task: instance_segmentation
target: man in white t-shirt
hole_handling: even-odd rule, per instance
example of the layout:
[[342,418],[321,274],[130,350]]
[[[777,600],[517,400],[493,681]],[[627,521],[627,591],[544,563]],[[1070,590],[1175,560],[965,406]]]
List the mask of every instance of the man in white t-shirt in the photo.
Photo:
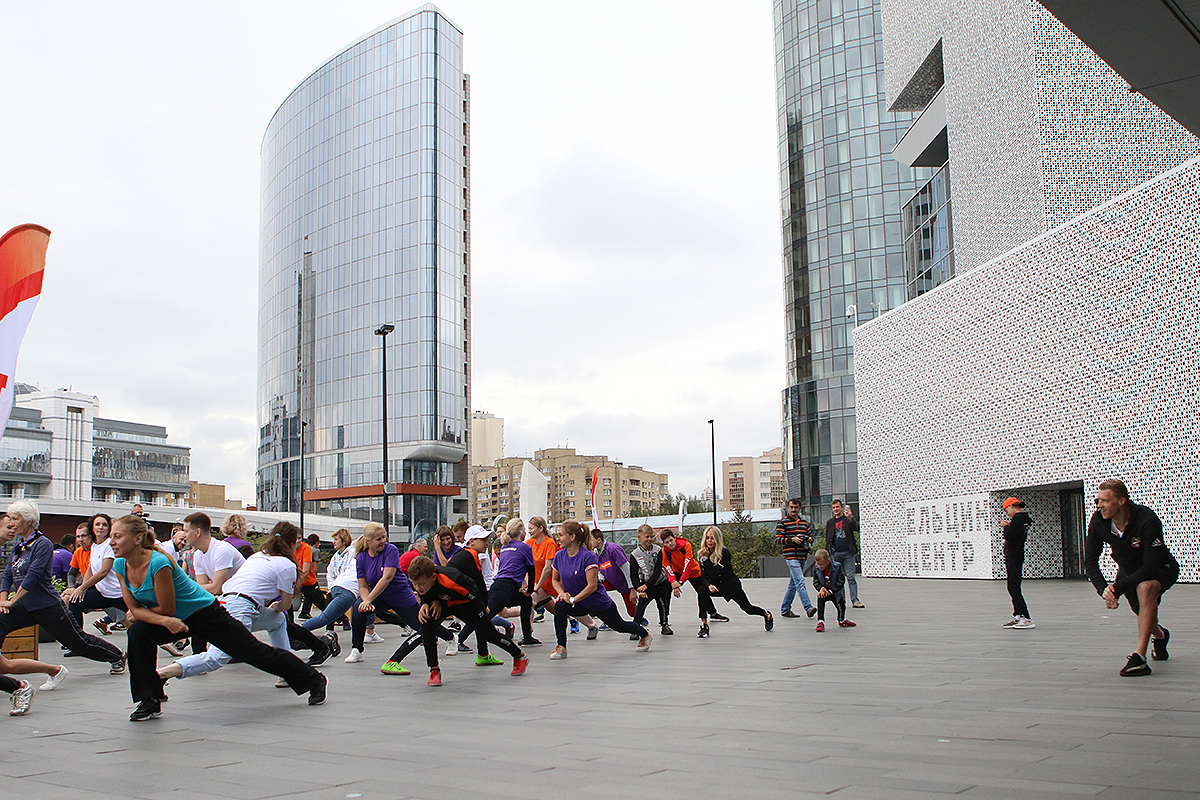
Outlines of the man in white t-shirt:
[[196,580],[201,586],[212,594],[218,596],[222,595],[225,582],[234,575],[245,562],[245,558],[238,550],[228,543],[211,537],[211,521],[207,514],[200,512],[195,512],[184,519],[185,542],[194,550],[193,565]]

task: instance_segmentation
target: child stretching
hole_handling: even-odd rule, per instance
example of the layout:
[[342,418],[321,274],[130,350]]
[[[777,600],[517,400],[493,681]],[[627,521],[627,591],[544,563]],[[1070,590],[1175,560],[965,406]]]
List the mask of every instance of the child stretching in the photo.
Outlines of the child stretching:
[[[421,624],[421,637],[430,670],[429,686],[442,686],[438,656],[437,632],[442,618],[451,613],[467,627],[476,631],[479,652],[478,665],[481,659],[488,660],[486,643],[496,644],[514,657],[511,675],[518,676],[525,672],[528,660],[523,651],[508,638],[502,637],[490,623],[484,599],[479,596],[478,582],[452,566],[436,566],[429,557],[421,556],[414,559],[410,567],[408,576],[421,601],[418,617]],[[398,653],[392,659],[398,662],[404,654]]]
[[846,608],[844,589],[845,578],[840,564],[832,562],[828,550],[822,549],[815,553],[814,585],[817,591],[817,609],[818,621],[815,632],[825,632],[824,613],[826,603],[832,601],[837,609],[838,625],[842,627],[853,627],[857,624],[845,618]]
[[654,530],[651,526],[644,524],[637,529],[638,547],[632,552],[629,564],[631,569],[631,582],[638,599],[635,610],[634,621],[644,626],[647,624],[644,613],[652,599],[656,603],[659,615],[659,623],[663,635],[674,635],[668,621],[672,589],[662,565],[661,554],[662,548],[654,543]]

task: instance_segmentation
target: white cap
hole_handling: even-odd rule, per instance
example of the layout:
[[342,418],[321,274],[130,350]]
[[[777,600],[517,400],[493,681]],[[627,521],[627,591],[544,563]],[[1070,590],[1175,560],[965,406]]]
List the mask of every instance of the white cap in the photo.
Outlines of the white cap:
[[482,526],[478,525],[472,525],[466,532],[465,537],[465,541],[470,541],[476,539],[488,539],[492,533]]

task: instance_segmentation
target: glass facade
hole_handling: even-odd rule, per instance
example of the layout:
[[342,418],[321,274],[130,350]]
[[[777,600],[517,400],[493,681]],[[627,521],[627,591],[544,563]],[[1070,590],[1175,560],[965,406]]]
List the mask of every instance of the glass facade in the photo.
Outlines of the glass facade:
[[891,151],[912,120],[912,114],[889,114],[886,105],[879,2],[868,0],[775,0],[774,11],[786,316],[787,387],[782,394],[782,442],[788,496],[801,498],[807,515],[821,521],[828,515],[828,503],[835,497],[857,503],[858,480],[853,367],[853,326],[901,304],[907,297],[900,215],[902,205],[925,179],[891,157]]
[[927,183],[905,204],[902,215],[903,233],[905,241],[904,255],[907,280],[907,299],[912,299],[949,280],[955,276],[949,166],[948,162],[937,170]]
[[[467,450],[469,352],[467,329],[469,217],[468,102],[462,65],[462,32],[431,6],[425,6],[365,36],[316,70],[284,101],[269,124],[262,147],[261,250],[259,302],[258,407],[260,430],[257,483],[258,508],[270,511],[299,509],[302,451],[306,491],[382,484],[382,345],[386,343],[390,481],[451,485]],[[373,333],[384,322],[396,329],[386,338]]]
[[149,485],[186,492],[189,486],[189,455],[185,452],[174,453],[119,445],[108,446],[97,443],[93,450],[92,467],[94,484],[103,484],[113,481],[121,481]]

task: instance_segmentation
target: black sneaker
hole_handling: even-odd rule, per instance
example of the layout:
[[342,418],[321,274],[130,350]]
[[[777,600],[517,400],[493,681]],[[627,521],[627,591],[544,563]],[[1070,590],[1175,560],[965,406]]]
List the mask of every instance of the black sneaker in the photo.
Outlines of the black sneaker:
[[306,662],[307,666],[315,667],[320,666],[332,656],[332,651],[330,647],[327,643],[322,643],[320,650],[314,650],[312,654]]
[[783,612],[781,612],[781,616],[787,618],[801,618],[801,615],[797,614],[790,610]]
[[770,632],[773,628],[774,624],[773,614],[772,616],[768,611],[768,613],[764,620],[765,624],[765,630]]
[[542,645],[541,641],[532,637],[523,637],[517,644],[522,647],[533,647]]
[[629,640],[632,641],[637,641],[643,638],[639,635],[635,633],[629,635]]
[[669,636],[674,634],[673,630],[666,624],[661,625],[661,634],[665,636]]
[[1170,636],[1169,630],[1164,626],[1160,626],[1163,632],[1163,638],[1152,638],[1152,646],[1151,659],[1159,661],[1164,661],[1169,659],[1169,654],[1167,650],[1167,646]]
[[709,638],[710,634],[709,626],[705,625],[701,626],[697,634],[697,638]]
[[110,663],[110,675],[120,675],[125,673],[126,669],[126,658],[124,654],[117,660]]
[[330,650],[330,657],[335,657],[339,655],[341,651],[340,644],[336,632],[330,631],[324,637],[325,640]]
[[714,613],[709,616],[710,620],[714,622],[728,622],[731,620],[726,616]]
[[597,625],[589,628],[586,638],[588,641],[592,641],[597,638],[599,629]]
[[137,722],[145,721],[156,718],[161,717],[161,705],[159,700],[155,699],[148,699],[140,702],[136,709],[130,716],[130,721]]
[[1125,667],[1121,669],[1119,674],[1124,677],[1150,675],[1152,671],[1145,658],[1138,653],[1134,653],[1129,658]]
[[321,675],[319,683],[310,690],[308,700],[308,705],[313,706],[325,704],[327,697],[327,688],[328,680],[325,675]]

